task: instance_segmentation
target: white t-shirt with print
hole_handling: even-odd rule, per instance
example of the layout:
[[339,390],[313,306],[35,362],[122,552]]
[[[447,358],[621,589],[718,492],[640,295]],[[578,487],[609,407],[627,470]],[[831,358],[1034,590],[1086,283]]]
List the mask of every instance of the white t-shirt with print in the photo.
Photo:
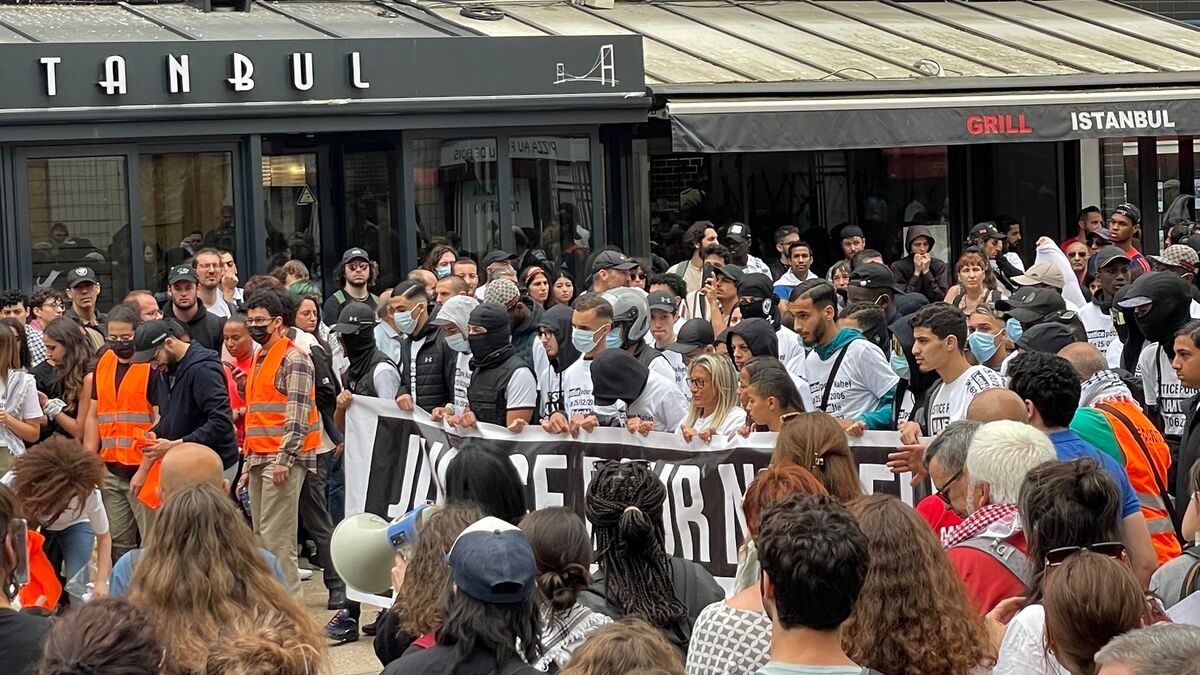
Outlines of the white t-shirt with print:
[[591,374],[590,369],[592,360],[581,357],[564,371],[562,375],[562,390],[565,401],[564,408],[568,419],[578,415],[589,415],[593,413],[595,407]]
[[[841,349],[847,350],[832,384],[825,411],[837,418],[852,420],[877,409],[882,398],[897,385],[899,379],[890,366],[882,351],[867,339],[855,339]],[[815,349],[809,352],[800,376],[809,383],[812,401],[819,408],[828,381],[840,350],[834,352],[828,360],[822,360]]]
[[662,356],[671,365],[674,372],[674,381],[676,385],[684,394],[690,398],[691,392],[688,382],[688,369],[683,365],[682,354],[672,351],[662,351]]
[[470,368],[471,354],[467,353],[458,353],[455,366],[453,406],[454,415],[462,415],[468,403],[468,390],[473,372]]
[[[714,429],[713,438],[725,437],[740,430],[746,423],[746,412],[740,407],[735,405],[727,414],[723,422]],[[697,433],[713,427],[715,413],[704,417],[697,418],[692,427]],[[682,421],[680,427],[676,431],[676,435],[682,437]]]
[[674,432],[686,417],[690,407],[690,399],[681,392],[673,380],[651,369],[646,385],[639,397],[626,407],[625,418],[632,417],[653,421],[655,431]]
[[965,418],[967,409],[974,397],[985,390],[1005,387],[1005,381],[998,373],[985,366],[978,365],[970,367],[953,382],[942,384],[930,405],[928,434],[935,437],[952,422]]
[[[652,372],[656,372],[664,377],[669,381],[675,384],[676,378],[676,370],[674,366],[668,359],[664,353],[652,359],[648,365],[648,367]],[[682,366],[682,361],[679,362]]]
[[1170,360],[1165,351],[1156,342],[1147,344],[1142,350],[1138,363],[1146,404],[1157,407],[1164,423],[1163,436],[1181,437],[1186,429],[1187,401],[1198,393],[1196,389],[1184,387],[1170,364]]
[[1078,310],[1078,317],[1083,324],[1087,334],[1088,342],[1104,353],[1110,344],[1117,336],[1112,317],[1093,302],[1085,305]]
[[791,364],[804,358],[805,350],[797,333],[785,326],[780,325],[776,332],[779,358],[786,368]]

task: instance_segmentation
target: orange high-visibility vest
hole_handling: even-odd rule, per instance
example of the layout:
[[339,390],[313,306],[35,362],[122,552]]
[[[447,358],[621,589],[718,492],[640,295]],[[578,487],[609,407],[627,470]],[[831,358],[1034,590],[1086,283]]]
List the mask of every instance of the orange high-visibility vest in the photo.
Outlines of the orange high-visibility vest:
[[[245,450],[247,454],[275,454],[279,452],[283,441],[283,430],[286,420],[287,395],[279,391],[275,385],[276,375],[288,350],[295,348],[289,339],[283,338],[276,341],[261,360],[256,360],[247,378],[246,389]],[[315,451],[320,442],[317,408],[315,404],[315,386],[310,386],[310,396],[314,403],[310,410],[302,453]]]
[[[1166,486],[1171,462],[1169,448],[1161,434],[1135,402],[1123,397],[1111,397],[1095,402],[1092,406],[1104,415],[1112,429],[1125,458],[1125,469],[1133,489],[1137,495],[1156,552],[1159,566],[1181,555],[1181,547],[1159,485]],[[1121,416],[1131,422],[1134,428],[1122,421]],[[1107,408],[1120,414],[1111,413]]]
[[29,582],[19,588],[18,597],[23,608],[39,607],[53,611],[57,606],[63,589],[55,570],[44,551],[44,536],[38,532],[30,530],[27,534],[26,544],[29,572]]
[[130,364],[118,388],[115,384],[118,360],[114,352],[108,351],[100,359],[96,368],[97,414],[101,459],[105,462],[134,467],[141,465],[143,457],[141,449],[136,443],[139,438],[144,441],[146,434],[154,424],[153,406],[148,399],[148,387],[151,370],[151,364]]

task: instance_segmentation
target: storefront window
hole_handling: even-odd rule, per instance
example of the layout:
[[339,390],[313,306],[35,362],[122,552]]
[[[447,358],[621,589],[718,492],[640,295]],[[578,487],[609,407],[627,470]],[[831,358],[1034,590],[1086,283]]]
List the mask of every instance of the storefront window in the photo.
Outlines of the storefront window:
[[103,156],[99,157],[37,158],[27,160],[25,168],[29,199],[29,224],[35,282],[44,283],[54,277],[53,286],[64,289],[66,273],[73,268],[87,266],[94,270],[100,282],[99,307],[105,308],[122,299],[131,288],[131,268],[132,262],[128,194],[128,168],[124,156]]
[[210,247],[236,254],[237,242],[237,225],[233,201],[232,155],[228,152],[202,152],[196,153],[145,154],[140,156],[140,192],[146,287],[155,290],[165,288],[167,270],[189,259],[201,248]]
[[948,226],[947,149],[944,145],[857,151],[855,158],[856,169],[864,162],[871,168],[869,175],[858,174],[860,181],[856,191],[861,224],[866,232],[869,245],[881,251],[887,260],[898,259],[908,254],[904,244],[907,228],[914,225],[923,225],[929,228],[935,242],[933,256],[942,260],[951,260],[951,239]]
[[320,287],[322,272],[319,262],[320,224],[318,203],[317,156],[314,152],[264,156],[262,170],[266,235],[267,270],[273,269],[292,259],[298,260],[306,266],[314,283]]
[[512,167],[513,195],[514,253],[522,257],[526,265],[539,258],[564,267],[579,279],[592,245],[594,234],[592,219],[592,188],[590,168],[590,140],[586,137],[535,136],[510,138],[509,154]]
[[391,288],[401,280],[404,266],[399,258],[401,233],[391,226],[391,201],[392,169],[389,161],[390,153],[385,151],[358,151],[345,153],[343,162],[345,239],[347,245],[362,246],[381,267],[377,288]]
[[482,258],[489,250],[500,247],[500,215],[501,201],[498,196],[496,139],[492,138],[476,139],[418,139],[413,142],[414,168],[414,195],[418,251],[423,255],[437,240],[446,240],[463,254]]

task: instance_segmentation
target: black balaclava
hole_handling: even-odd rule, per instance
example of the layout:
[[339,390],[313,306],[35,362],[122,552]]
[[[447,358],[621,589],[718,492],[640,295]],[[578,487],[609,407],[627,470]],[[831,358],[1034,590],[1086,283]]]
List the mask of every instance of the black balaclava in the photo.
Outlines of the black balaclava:
[[1145,338],[1135,320],[1133,310],[1124,310],[1119,308],[1119,303],[1130,296],[1132,285],[1126,285],[1117,291],[1114,296],[1110,311],[1118,337],[1121,341],[1123,346],[1120,362],[1121,367],[1130,372],[1135,372],[1142,349],[1145,343]]
[[555,335],[558,346],[558,355],[549,360],[556,373],[560,373],[579,359],[581,355],[571,340],[573,310],[569,305],[556,304],[542,315],[539,327],[548,329]]
[[1154,303],[1148,311],[1139,317],[1135,311],[1135,320],[1140,330],[1147,340],[1160,343],[1167,351],[1169,355],[1173,355],[1173,338],[1175,333],[1191,319],[1188,310],[1191,300],[1187,282],[1171,272],[1153,272],[1140,276],[1134,283],[1129,285],[1130,291],[1127,298],[1142,296],[1150,299]]
[[[774,292],[772,282],[768,276],[760,273],[745,274],[738,286],[739,304],[742,319],[759,318],[767,320],[773,328],[779,324],[779,311],[777,306],[778,298]],[[748,297],[757,299],[750,302],[744,302],[740,299]]]
[[484,327],[488,332],[480,334],[467,334],[473,357],[470,364],[472,368],[490,368],[503,362],[512,354],[510,318],[506,307],[496,303],[484,303],[475,308],[469,315],[468,325]]
[[361,381],[372,376],[371,370],[373,363],[372,355],[377,350],[373,327],[364,327],[353,333],[344,333],[340,336],[349,366],[347,370],[347,380],[352,381]]

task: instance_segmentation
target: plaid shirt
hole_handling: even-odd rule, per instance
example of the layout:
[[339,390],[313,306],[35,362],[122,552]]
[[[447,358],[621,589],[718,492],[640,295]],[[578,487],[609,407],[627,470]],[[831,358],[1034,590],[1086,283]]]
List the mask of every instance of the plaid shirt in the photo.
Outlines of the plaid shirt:
[[46,350],[44,342],[43,331],[39,328],[34,327],[31,323],[25,326],[27,347],[29,349],[31,360],[29,365],[30,369],[46,360]]
[[[280,450],[276,455],[249,453],[246,459],[246,468],[267,464],[279,464],[290,467],[298,463],[307,471],[316,473],[316,452],[302,452],[309,426],[307,421],[315,402],[312,396],[314,384],[314,368],[310,357],[297,348],[291,347],[287,351],[275,377],[275,388],[287,397],[286,414]],[[255,367],[259,367],[270,349],[262,348],[255,357]]]

